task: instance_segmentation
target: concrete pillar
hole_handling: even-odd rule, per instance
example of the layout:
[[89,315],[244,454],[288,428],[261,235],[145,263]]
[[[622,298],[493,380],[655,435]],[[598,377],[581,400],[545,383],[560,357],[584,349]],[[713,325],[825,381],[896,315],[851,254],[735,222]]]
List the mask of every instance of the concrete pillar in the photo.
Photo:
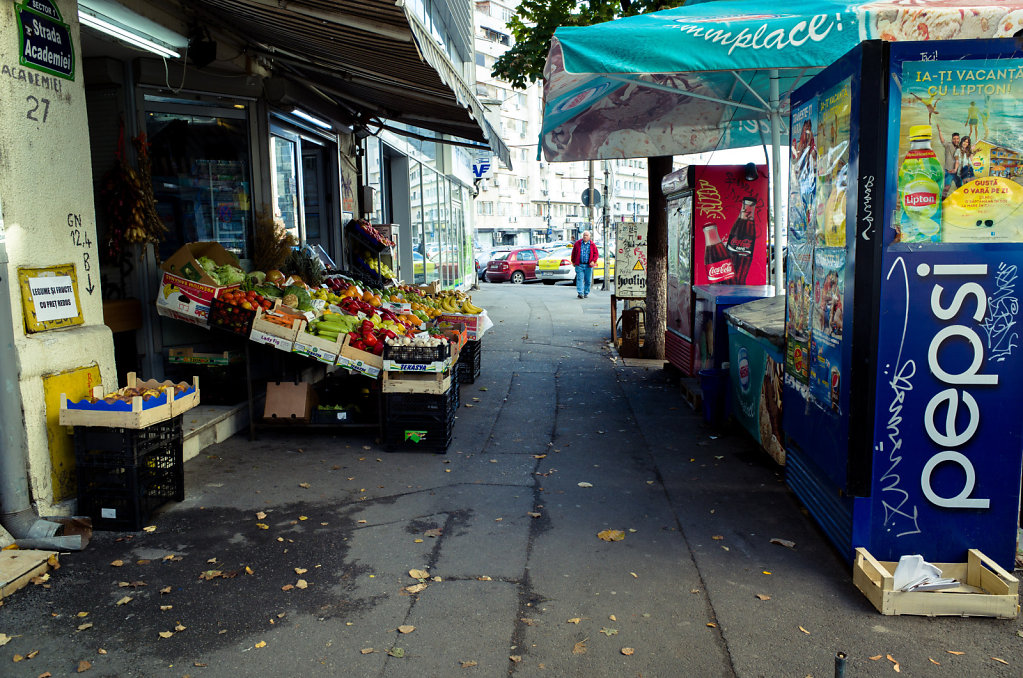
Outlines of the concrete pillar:
[[[44,392],[44,377],[63,373],[89,375],[98,374],[106,390],[116,387],[112,334],[103,323],[98,261],[99,244],[96,233],[89,136],[76,1],[70,0],[19,0],[0,4],[0,202],[9,263],[11,318],[0,318],[0,323],[11,323],[21,369],[20,389],[23,405],[23,421],[0,424],[24,426],[31,495],[43,515],[56,509],[52,476],[51,446],[67,446],[66,434],[56,423],[57,413]],[[83,325],[32,333],[26,331],[22,294],[17,281],[19,268],[39,268],[72,264],[76,275]],[[24,54],[18,16],[29,19],[36,15],[26,13],[33,4],[45,14],[47,6],[56,8],[61,18],[38,23],[40,32],[56,24],[67,24],[68,34],[49,35],[60,50],[70,35],[74,59],[69,79],[21,64]],[[52,58],[37,51],[38,59]],[[0,450],[0,454],[14,454],[12,450]]]

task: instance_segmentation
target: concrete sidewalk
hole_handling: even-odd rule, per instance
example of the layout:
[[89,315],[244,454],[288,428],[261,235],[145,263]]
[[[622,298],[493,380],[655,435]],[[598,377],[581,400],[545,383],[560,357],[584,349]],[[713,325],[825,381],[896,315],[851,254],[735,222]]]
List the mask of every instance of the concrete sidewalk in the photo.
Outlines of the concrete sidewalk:
[[[118,676],[644,676],[832,676],[836,651],[850,654],[847,676],[892,675],[891,655],[906,676],[1023,676],[1023,641],[1020,621],[880,616],[853,586],[849,565],[835,552],[783,483],[783,472],[740,430],[710,431],[658,369],[624,366],[608,349],[608,293],[579,300],[571,286],[484,284],[473,301],[488,308],[496,327],[484,338],[482,376],[464,387],[452,445],[446,455],[384,453],[372,436],[319,434],[296,429],[262,434],[256,443],[235,435],[186,464],[186,500],[155,517],[155,533],[99,533],[85,552],[66,555],[45,586],[29,586],[0,607],[0,632],[13,638],[0,649],[4,676],[73,675],[82,659],[92,663],[88,675]],[[425,589],[409,593],[410,569],[426,570]],[[596,536],[604,530],[622,530],[625,540],[607,543]],[[793,550],[769,542],[775,537],[796,542]],[[39,653],[15,664],[11,657]]]

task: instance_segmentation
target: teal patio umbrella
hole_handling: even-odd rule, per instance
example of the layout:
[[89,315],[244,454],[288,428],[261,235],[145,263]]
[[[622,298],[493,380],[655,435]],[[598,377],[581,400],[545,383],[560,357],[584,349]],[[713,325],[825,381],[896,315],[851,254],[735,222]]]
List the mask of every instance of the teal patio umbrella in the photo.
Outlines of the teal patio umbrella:
[[[772,150],[773,194],[776,243],[783,227],[779,170],[781,147],[787,141],[788,94],[863,40],[880,38],[888,41],[970,39],[1013,36],[1023,28],[1023,0],[878,0],[873,2],[828,0],[722,0],[634,16],[591,26],[558,28],[553,38],[544,73],[544,111],[540,144],[547,161],[562,161],[642,157],[696,153],[770,143]],[[781,248],[775,247],[775,280],[782,280]]]

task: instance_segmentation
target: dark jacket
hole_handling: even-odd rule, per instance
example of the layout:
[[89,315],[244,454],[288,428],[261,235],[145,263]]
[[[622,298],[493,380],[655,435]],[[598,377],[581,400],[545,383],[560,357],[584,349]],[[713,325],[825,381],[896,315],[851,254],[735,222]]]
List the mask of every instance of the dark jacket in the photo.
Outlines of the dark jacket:
[[[581,257],[580,253],[583,240],[579,239],[574,243],[571,258],[572,264],[576,266],[580,265],[580,261]],[[597,247],[593,241],[589,241],[590,251],[589,265],[593,267],[599,257],[599,253]]]

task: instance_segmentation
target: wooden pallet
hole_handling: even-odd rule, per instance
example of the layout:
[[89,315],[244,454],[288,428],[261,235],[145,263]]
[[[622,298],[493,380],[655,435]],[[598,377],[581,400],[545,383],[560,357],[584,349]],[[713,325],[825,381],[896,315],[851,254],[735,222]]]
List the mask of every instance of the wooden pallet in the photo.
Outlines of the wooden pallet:
[[58,556],[57,552],[51,551],[35,550],[7,549],[0,552],[0,600],[29,584],[33,578],[44,574],[53,567],[59,567]]

